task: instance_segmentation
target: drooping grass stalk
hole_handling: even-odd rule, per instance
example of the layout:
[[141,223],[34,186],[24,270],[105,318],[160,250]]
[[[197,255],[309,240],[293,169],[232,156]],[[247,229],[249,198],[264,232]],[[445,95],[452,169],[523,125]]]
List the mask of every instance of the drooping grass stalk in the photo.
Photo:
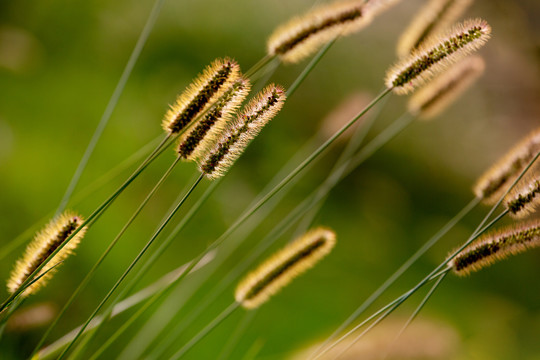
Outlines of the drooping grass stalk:
[[246,330],[254,318],[256,314],[258,309],[254,309],[253,311],[250,311],[245,314],[242,320],[238,325],[234,332],[231,335],[227,342],[223,347],[221,352],[218,356],[217,360],[225,360],[229,358],[231,353],[233,352],[235,347],[238,343]]
[[102,254],[95,264],[91,268],[59,312],[58,314],[46,331],[34,349],[31,357],[39,350],[52,330],[68,308],[72,303],[81,291],[85,288],[87,283],[91,280],[98,268],[123,235],[128,228],[133,222],[144,208],[148,202],[169,176],[181,158],[176,156],[176,158],[160,179],[147,195],[145,198],[127,222]]
[[[176,277],[187,265],[185,264],[166,274],[157,281],[139,291],[131,296],[116,304],[112,312],[112,316],[114,317],[132,308],[150,297],[161,289],[162,289],[172,282]],[[40,350],[35,357],[44,360],[48,359],[58,352],[72,340],[81,327],[78,327],[47,347]],[[85,331],[86,334],[91,330],[96,329],[104,319],[102,316],[98,316],[92,321]],[[208,257],[203,260],[193,271],[198,270],[210,263],[214,258],[214,254],[210,253]]]
[[[166,147],[166,143],[169,139],[171,135],[166,135],[161,142],[156,148],[141,164],[121,186],[106,200],[76,229],[54,252],[49,255],[48,259],[39,266],[34,271],[21,286],[23,288],[31,281],[33,277],[41,271],[54,256],[75,236],[77,235],[79,231],[99,217],[102,213],[135,179]],[[19,296],[20,291],[16,291],[7,298],[0,306],[0,312],[4,310],[15,298]]]
[[371,316],[365,321],[355,327],[330,345],[320,351],[313,359],[317,359],[318,358],[342,341],[375,316],[393,306],[392,310],[396,308],[415,292],[436,276],[439,276],[441,271],[445,272],[451,269],[445,269],[451,260],[465,248],[493,225],[510,212],[506,209],[496,217],[488,224],[485,227],[484,225],[489,219],[493,213],[503,201],[505,197],[524,175],[534,163],[540,155],[540,151],[536,155],[521,172],[514,181],[507,189],[505,193],[501,196],[499,200],[490,210],[466,242],[459,248],[455,251],[444,261],[423,279],[414,287],[381,309]]
[[107,105],[105,110],[76,170],[56,211],[57,214],[63,211],[69,201],[74,190],[104,130],[116,106],[135,65],[155,24],[165,0],[156,0],[148,18],[125,67],[119,80]]
[[[132,268],[137,264],[139,260],[169,222],[203,178],[202,173],[188,191],[184,197],[173,210],[165,221],[161,225],[137,256],[110,290],[81,328],[77,334],[64,350],[58,359],[64,358],[67,353],[76,342],[90,322],[94,318],[105,303],[127,275],[128,275]],[[188,266],[190,272],[195,267],[193,266]]]

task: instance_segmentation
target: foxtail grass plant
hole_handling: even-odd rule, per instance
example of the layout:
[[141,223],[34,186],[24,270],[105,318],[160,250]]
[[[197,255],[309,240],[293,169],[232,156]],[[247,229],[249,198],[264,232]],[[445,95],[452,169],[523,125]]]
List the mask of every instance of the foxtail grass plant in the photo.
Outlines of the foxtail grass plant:
[[509,193],[505,199],[505,206],[513,217],[518,218],[522,218],[535,212],[538,206],[540,190],[540,180],[538,174],[538,166],[537,165],[530,175],[526,177]]
[[444,31],[449,26],[455,22],[463,13],[472,2],[472,0],[429,0],[418,12],[412,20],[409,26],[402,34],[398,42],[397,49],[397,53],[399,57],[405,57],[420,48],[427,39]]
[[448,266],[457,276],[465,276],[482,269],[496,262],[504,259],[512,255],[515,255],[540,246],[540,221],[536,220],[528,222],[522,223],[485,235],[476,240],[463,249],[456,255],[452,256],[448,262]]
[[51,221],[45,228],[38,232],[33,241],[28,245],[22,258],[18,260],[7,284],[9,292],[13,294],[21,290],[22,286],[32,280],[32,276],[41,276],[41,278],[33,284],[23,289],[21,296],[25,297],[35,292],[39,289],[44,286],[54,273],[50,266],[64,261],[75,250],[87,229],[81,228],[75,237],[58,252],[50,260],[51,264],[42,267],[36,275],[33,275],[36,271],[54,251],[64,244],[69,236],[74,233],[77,228],[81,227],[83,221],[82,217],[71,212],[67,211]]
[[302,16],[297,17],[277,28],[268,40],[267,51],[269,56],[278,56],[284,63],[295,63],[301,61],[315,52],[325,44],[340,36],[348,35],[361,30],[371,22],[374,16],[389,6],[394,4],[399,0],[341,0],[320,6]]
[[235,292],[235,301],[211,322],[184,346],[170,358],[176,360],[180,358],[236,309],[241,306],[249,310],[256,308],[268,301],[271,296],[290,283],[293,279],[313,266],[329,253],[335,245],[336,237],[334,232],[326,228],[319,227],[308,232],[288,245],[246,276],[239,284]]

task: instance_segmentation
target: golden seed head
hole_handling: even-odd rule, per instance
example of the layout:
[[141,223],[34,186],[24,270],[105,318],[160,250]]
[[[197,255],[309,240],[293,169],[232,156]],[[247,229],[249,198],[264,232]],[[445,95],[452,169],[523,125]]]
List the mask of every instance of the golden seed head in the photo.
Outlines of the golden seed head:
[[[51,221],[47,226],[37,233],[33,241],[28,245],[22,258],[17,261],[15,266],[8,281],[7,286],[9,293],[15,293],[21,285],[48,257],[51,254],[83,223],[83,219],[79,216],[71,212],[67,211]],[[56,268],[49,270],[67,258],[77,246],[84,235],[86,227],[78,232],[41,270],[36,276],[44,275],[26,289],[20,296],[27,296],[35,292],[44,285],[52,276],[56,270]]]
[[401,36],[397,48],[398,57],[405,57],[421,46],[429,37],[442,32],[450,25],[456,21],[471,3],[473,0],[430,0],[418,13],[411,22],[409,26]]
[[472,19],[456,25],[452,28],[441,35],[435,35],[428,39],[423,45],[408,56],[399,61],[387,71],[386,80],[386,86],[397,94],[406,94],[412,91],[418,86],[423,84],[434,76],[447,68],[447,66],[456,62],[485,44],[490,37],[491,29],[489,25],[484,20],[478,19]]
[[285,92],[283,88],[277,85],[271,84],[264,89],[253,99],[248,104],[245,109],[235,120],[228,124],[225,130],[219,135],[219,139],[213,145],[206,148],[205,154],[198,159],[199,166],[199,170],[210,179],[215,179],[224,175],[232,165],[236,161],[253,138],[257,136],[262,129],[281,109],[286,98]]
[[284,63],[297,63],[313,53],[324,44],[339,36],[344,36],[358,31],[368,25],[376,14],[398,0],[345,0],[323,5],[301,16],[294,18],[287,23],[277,28],[269,38],[267,48],[269,55],[278,55]]
[[508,153],[481,176],[474,186],[474,194],[486,204],[494,204],[498,199],[507,189],[507,188],[516,178],[540,150],[540,128],[534,131],[514,147]]
[[329,253],[334,246],[336,241],[336,236],[333,231],[322,227],[318,227],[308,232],[289,244],[284,248],[263,263],[256,269],[247,275],[238,285],[235,294],[236,301],[246,308],[250,309],[258,307],[265,302],[273,295],[299,275],[315,265],[320,260]]
[[193,81],[182,94],[177,97],[175,104],[170,107],[165,116],[162,122],[163,129],[172,134],[178,133],[199,115],[208,109],[240,77],[240,66],[233,60],[226,58],[224,59],[217,59],[200,74]]
[[178,143],[177,150],[178,155],[183,159],[192,160],[200,158],[210,146],[216,142],[220,134],[225,130],[227,123],[231,121],[233,115],[240,106],[248,94],[251,88],[249,79],[242,79],[235,82],[222,96],[215,105],[202,119],[180,136]]
[[540,221],[537,220],[506,228],[500,231],[483,236],[468,246],[454,257],[447,265],[459,276],[464,276],[488,266],[511,255],[515,255],[540,246]]
[[484,60],[479,56],[468,57],[461,61],[417,91],[410,99],[408,105],[409,112],[416,115],[425,120],[430,119],[438,115],[442,112],[472,85],[473,82],[484,72],[485,66]]
[[516,218],[522,218],[534,212],[537,208],[540,202],[540,185],[539,166],[537,165],[531,170],[531,174],[524,176],[508,194],[505,198],[504,202],[511,215]]

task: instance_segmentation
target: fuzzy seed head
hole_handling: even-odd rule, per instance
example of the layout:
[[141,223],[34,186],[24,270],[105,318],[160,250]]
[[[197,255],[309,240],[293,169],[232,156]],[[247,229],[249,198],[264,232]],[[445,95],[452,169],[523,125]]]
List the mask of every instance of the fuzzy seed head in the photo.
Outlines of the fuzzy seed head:
[[491,28],[484,20],[478,19],[468,20],[461,24],[457,24],[451,29],[440,35],[435,35],[430,38],[421,46],[411,54],[398,62],[388,70],[386,78],[386,86],[391,89],[397,94],[406,94],[414,90],[416,87],[425,83],[435,75],[446,69],[449,65],[456,62],[485,44],[490,37]]
[[474,187],[474,194],[485,203],[491,205],[495,204],[498,199],[507,189],[507,188],[516,178],[540,150],[540,128],[534,131],[512,149],[501,159],[480,177]]
[[339,36],[344,36],[359,31],[370,23],[375,15],[398,0],[343,0],[320,6],[302,16],[297,17],[277,28],[269,38],[267,48],[270,55],[278,55],[284,63],[297,63],[318,50],[321,46]]
[[286,98],[285,92],[283,88],[277,85],[271,84],[264,89],[253,99],[248,104],[245,109],[235,120],[231,122],[221,134],[219,139],[212,146],[207,148],[205,155],[198,160],[199,166],[199,170],[210,179],[215,179],[224,175],[232,165],[236,161],[253,138],[257,136],[262,129],[281,109]]
[[193,160],[200,158],[207,148],[216,142],[216,140],[223,131],[230,120],[248,94],[251,88],[250,83],[248,79],[242,79],[235,82],[225,93],[210,111],[196,124],[181,135],[178,142],[177,151],[179,156],[184,159]]
[[504,201],[507,208],[512,216],[518,218],[522,218],[534,212],[537,208],[540,202],[540,183],[539,168],[537,165],[530,175],[526,176],[520,180],[516,186],[509,192]]
[[397,48],[398,57],[405,57],[420,47],[428,38],[445,30],[450,25],[456,21],[466,9],[471,4],[472,0],[430,0],[417,14],[400,38]]
[[471,244],[459,253],[449,262],[448,266],[459,276],[464,276],[488,266],[511,255],[515,255],[540,246],[540,220],[525,223],[483,236]]
[[[16,292],[22,284],[47,258],[51,254],[83,223],[83,219],[79,216],[71,212],[67,211],[62,214],[53,220],[40,231],[36,235],[33,241],[28,245],[22,258],[17,261],[9,279],[7,285],[8,291],[12,293]],[[86,227],[78,232],[48,263],[36,276],[37,277],[48,272],[40,278],[26,289],[20,296],[27,296],[36,292],[39,288],[43,287],[52,276],[57,268],[47,271],[67,258],[77,246],[84,235]]]
[[223,59],[217,59],[200,74],[197,77],[177,99],[167,112],[163,120],[162,125],[165,130],[172,134],[178,133],[200,114],[207,110],[234,82],[240,78],[240,69],[238,64],[230,59],[227,58]]
[[432,118],[438,115],[442,112],[472,85],[477,78],[484,72],[485,66],[484,60],[479,56],[472,56],[464,59],[457,64],[452,66],[449,70],[443,73],[416,92],[410,99],[408,105],[409,112],[418,116],[422,119],[427,120]]
[[235,297],[236,301],[246,308],[250,309],[258,307],[265,302],[273,295],[299,275],[315,265],[321,259],[328,254],[335,244],[336,240],[336,236],[333,231],[322,227],[318,227],[308,232],[291,243],[274,255],[245,277],[239,284],[235,293]]

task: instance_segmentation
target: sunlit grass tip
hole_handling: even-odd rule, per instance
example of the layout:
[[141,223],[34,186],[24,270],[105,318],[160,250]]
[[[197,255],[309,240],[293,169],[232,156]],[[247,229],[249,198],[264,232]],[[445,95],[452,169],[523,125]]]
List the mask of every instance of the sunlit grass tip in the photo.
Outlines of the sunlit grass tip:
[[286,98],[285,91],[283,88],[277,85],[271,84],[264,89],[247,104],[244,111],[233,120],[220,135],[215,144],[206,149],[206,154],[197,160],[199,164],[199,170],[210,179],[215,179],[224,175],[232,165],[236,161],[253,138],[257,136],[264,126],[280,111]]
[[408,27],[401,36],[398,42],[397,49],[397,53],[400,58],[408,55],[412,52],[417,49],[431,36],[440,33],[457,20],[472,2],[472,0],[430,0],[422,8],[413,19]]
[[430,119],[438,115],[442,112],[470,87],[480,75],[484,72],[485,66],[484,60],[479,56],[472,56],[464,59],[452,66],[449,70],[444,72],[438,76],[416,92],[410,99],[408,105],[409,112],[417,116],[422,119]]
[[273,295],[299,275],[315,265],[320,260],[329,253],[336,243],[336,236],[333,231],[323,227],[319,227],[309,231],[272,256],[244,278],[237,287],[235,294],[235,300],[244,307],[249,309],[258,307],[265,302]]
[[[83,219],[79,216],[72,212],[67,211],[54,219],[40,231],[36,235],[34,239],[27,247],[22,257],[16,263],[7,284],[8,292],[15,293],[26,279],[76,230],[83,223]],[[56,271],[57,268],[50,269],[67,258],[77,246],[84,235],[86,228],[82,228],[47,264],[36,276],[44,275],[26,289],[21,296],[27,296],[36,292],[39,288],[43,287]]]
[[165,116],[162,122],[163,129],[172,134],[177,133],[190,123],[196,117],[208,109],[216,99],[218,99],[234,82],[240,78],[240,67],[235,61],[228,58],[223,59],[217,59],[210,64],[202,73],[198,75],[182,94],[177,97],[175,104],[170,107]]
[[521,218],[533,213],[537,209],[540,202],[540,179],[537,165],[531,170],[531,174],[524,177],[519,182],[509,193],[505,198],[504,202],[511,215],[517,218]]
[[481,19],[472,19],[456,25],[442,34],[430,37],[423,45],[408,56],[399,61],[388,70],[385,83],[388,88],[393,90],[396,94],[406,94],[412,91],[418,86],[423,84],[452,64],[484,45],[490,37],[491,29],[487,22]]
[[492,264],[497,261],[502,260],[511,255],[515,255],[540,246],[540,219],[534,221],[515,225],[493,233],[485,235],[465,248],[450,261],[448,265],[457,275],[462,276],[468,275],[472,272],[478,271]]
[[216,142],[235,112],[249,93],[251,86],[248,79],[242,79],[235,82],[222,96],[211,110],[196,124],[179,137],[177,152],[180,157],[184,159],[191,160],[198,158],[204,154],[205,148]]
[[301,61],[329,41],[339,36],[344,36],[359,31],[370,23],[376,14],[398,0],[344,0],[322,5],[303,15],[297,17],[277,28],[269,38],[267,48],[269,55],[278,55],[284,63],[295,63]]
[[497,200],[508,187],[504,185],[509,185],[525,167],[536,155],[540,150],[540,128],[534,131],[521,141],[479,178],[475,185],[473,190],[477,198],[482,199],[485,204],[494,204]]

